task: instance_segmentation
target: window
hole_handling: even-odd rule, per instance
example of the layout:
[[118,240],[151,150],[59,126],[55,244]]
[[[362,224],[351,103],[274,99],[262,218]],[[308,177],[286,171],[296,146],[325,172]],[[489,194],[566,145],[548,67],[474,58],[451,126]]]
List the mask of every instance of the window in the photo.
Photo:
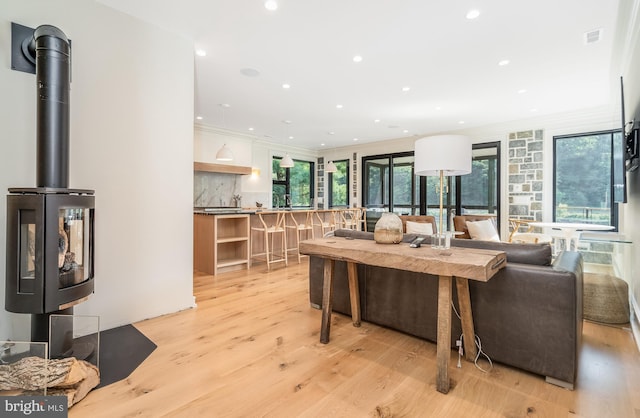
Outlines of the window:
[[473,146],[472,157],[472,172],[468,175],[459,176],[457,184],[460,191],[458,199],[460,202],[460,213],[475,214],[497,214],[499,203],[498,197],[499,183],[499,170],[498,157],[500,153],[500,142],[491,142],[493,143],[476,144]]
[[555,222],[592,223],[617,227],[617,202],[624,202],[624,170],[621,177],[619,172],[622,165],[619,154],[622,135],[619,130],[593,133],[554,137],[554,210],[553,217]]
[[287,199],[289,195],[292,207],[311,207],[312,197],[314,194],[314,163],[308,161],[294,160],[294,167],[290,168],[284,168],[280,167],[281,157],[273,157],[272,162],[272,207],[285,207]]
[[[414,159],[413,152],[363,157],[363,204],[367,209],[368,230],[372,230],[382,211],[392,211],[399,214],[418,215],[433,215],[439,223],[439,209],[440,205],[439,176],[415,176],[414,171]],[[499,213],[498,207],[499,197],[499,157],[500,153],[499,142],[481,144],[473,144],[472,174],[455,177],[444,177],[445,187],[443,195],[443,223],[448,224],[453,213]]]
[[349,207],[349,160],[333,161],[337,168],[336,172],[329,173],[329,207],[336,207],[340,206]]

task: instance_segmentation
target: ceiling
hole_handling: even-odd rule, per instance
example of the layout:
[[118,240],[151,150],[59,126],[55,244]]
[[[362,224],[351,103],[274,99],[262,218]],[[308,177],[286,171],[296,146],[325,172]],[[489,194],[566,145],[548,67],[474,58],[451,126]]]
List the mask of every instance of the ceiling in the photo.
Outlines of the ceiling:
[[[98,0],[99,2],[194,40],[195,80],[195,119],[195,123],[244,133],[266,141],[316,150],[397,138],[424,135],[612,104],[618,97],[619,72],[614,52],[618,0],[475,0],[453,1],[404,0],[278,0],[278,10],[267,11],[262,0],[187,0],[158,2],[154,0]],[[587,44],[584,34],[600,30],[600,41]],[[480,11],[476,19],[466,19],[466,13],[473,9]],[[204,58],[195,54],[199,48],[206,51]],[[356,55],[362,56],[361,62],[353,62]]]

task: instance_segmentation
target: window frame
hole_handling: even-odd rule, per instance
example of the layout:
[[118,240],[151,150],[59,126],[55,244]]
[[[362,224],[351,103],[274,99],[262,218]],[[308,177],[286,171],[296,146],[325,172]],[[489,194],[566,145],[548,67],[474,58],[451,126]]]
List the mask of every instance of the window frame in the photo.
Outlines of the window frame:
[[346,158],[348,159],[334,160],[333,159],[333,163],[337,165],[337,164],[346,163],[346,204],[335,205],[333,201],[333,195],[334,181],[333,177],[334,173],[328,173],[328,196],[329,208],[338,207],[350,207],[351,202],[350,195],[350,167],[350,159]]
[[[285,194],[291,194],[291,167],[285,167],[285,180],[279,180],[274,178],[273,165],[274,161],[279,165],[283,158],[279,156],[273,156],[272,159],[271,175],[272,179],[272,188],[271,192],[272,196],[272,208],[275,195],[274,190],[274,186],[279,185],[285,185]],[[293,158],[294,164],[309,164],[309,206],[292,205],[293,208],[313,208],[313,204],[315,195],[315,161],[302,160]],[[280,201],[280,207],[284,207],[286,202]]]

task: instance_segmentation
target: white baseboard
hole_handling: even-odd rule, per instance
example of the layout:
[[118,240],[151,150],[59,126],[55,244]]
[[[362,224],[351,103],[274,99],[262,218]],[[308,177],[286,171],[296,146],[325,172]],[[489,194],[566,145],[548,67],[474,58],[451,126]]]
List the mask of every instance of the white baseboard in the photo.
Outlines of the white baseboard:
[[631,325],[632,333],[639,351],[640,351],[640,308],[636,300],[632,296],[631,301],[632,309],[630,321]]

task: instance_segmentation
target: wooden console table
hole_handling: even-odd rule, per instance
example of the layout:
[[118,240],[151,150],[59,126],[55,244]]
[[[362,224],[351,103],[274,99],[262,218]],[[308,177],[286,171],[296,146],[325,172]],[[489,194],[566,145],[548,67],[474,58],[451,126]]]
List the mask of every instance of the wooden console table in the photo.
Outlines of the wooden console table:
[[320,342],[325,344],[329,342],[331,315],[332,309],[333,271],[336,260],[345,261],[347,265],[353,326],[360,326],[360,306],[356,263],[430,274],[439,276],[438,299],[437,366],[436,387],[439,392],[448,393],[450,386],[448,373],[449,367],[451,332],[451,293],[452,279],[455,275],[463,333],[466,337],[464,341],[465,357],[472,362],[476,355],[475,337],[468,283],[468,279],[486,282],[500,269],[506,265],[506,257],[505,252],[457,247],[445,250],[433,249],[428,246],[417,248],[410,248],[407,243],[384,245],[371,240],[350,239],[341,237],[321,238],[300,242],[300,253],[324,258],[323,299]]

